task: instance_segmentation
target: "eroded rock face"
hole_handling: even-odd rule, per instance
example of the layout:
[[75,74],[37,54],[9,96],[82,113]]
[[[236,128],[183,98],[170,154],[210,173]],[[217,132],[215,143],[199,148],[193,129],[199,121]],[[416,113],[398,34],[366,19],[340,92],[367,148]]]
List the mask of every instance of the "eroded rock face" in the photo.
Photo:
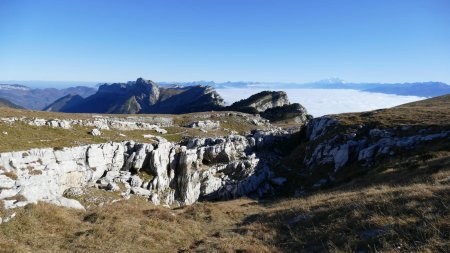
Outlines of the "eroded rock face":
[[436,132],[431,129],[417,129],[414,131],[410,131],[411,126],[402,126],[380,129],[371,125],[347,125],[343,126],[337,119],[328,116],[324,116],[310,121],[306,129],[306,149],[298,156],[303,157],[304,166],[312,177],[311,181],[318,180],[313,184],[318,187],[330,182],[334,181],[336,177],[346,177],[343,175],[339,174],[343,168],[353,165],[358,165],[354,167],[364,170],[369,169],[378,160],[391,157],[416,148],[420,146],[428,145],[435,140],[441,140],[446,141],[450,140],[450,131],[446,131]]
[[[257,157],[256,152],[265,146],[270,146],[278,139],[286,138],[289,133],[281,130],[274,130],[263,132],[257,132],[249,136],[232,135],[224,138],[202,138],[192,139],[183,145],[160,139],[158,144],[135,143],[131,141],[119,143],[94,144],[77,147],[58,149],[36,149],[20,152],[0,153],[0,198],[8,209],[39,201],[45,201],[56,204],[81,209],[81,205],[75,200],[63,197],[79,193],[78,188],[94,186],[111,191],[122,191],[123,196],[134,194],[147,197],[151,202],[167,205],[189,205],[200,199],[224,199],[237,197],[251,193],[261,195],[271,190],[270,179],[272,175],[263,155]],[[138,175],[143,171],[151,176],[142,178]]]
[[297,103],[287,105],[270,108],[261,113],[261,116],[273,122],[275,121],[279,121],[292,119],[293,120],[297,123],[303,124],[307,122],[311,119],[312,119],[312,116],[308,114],[306,108],[301,105]]
[[293,120],[299,123],[304,124],[308,122],[312,117],[303,106],[297,103],[291,104],[285,92],[283,91],[264,91],[253,95],[246,99],[241,100],[232,104],[224,109],[228,110],[232,110],[246,113],[259,114],[264,118],[274,122],[284,120]]
[[125,83],[121,83],[105,84],[101,85],[96,93],[84,99],[82,98],[72,104],[72,99],[61,99],[48,106],[48,110],[63,112],[105,113],[128,114],[157,113],[175,114],[214,110],[219,109],[224,105],[224,101],[216,91],[210,87],[201,85],[181,87],[161,87],[156,83],[150,80],[145,80],[141,78],[136,79],[138,80]]
[[234,103],[228,108],[231,110],[235,110],[248,113],[258,113],[263,112],[269,108],[280,107],[290,104],[287,95],[284,91],[264,91],[253,95],[246,99]]
[[3,153],[0,154],[0,181],[5,187],[0,188],[0,199],[16,196],[20,196],[24,199],[19,201],[11,200],[3,200],[10,207],[15,207],[23,205],[26,203],[34,203],[38,201],[45,201],[58,204],[62,204],[66,203],[72,206],[79,206],[72,201],[66,200],[62,197],[65,190],[72,187],[80,187],[94,184],[98,179],[102,177],[105,171],[112,170],[119,170],[123,165],[124,146],[119,143],[107,143],[68,148],[64,148],[60,150],[48,149],[33,149],[28,151]]

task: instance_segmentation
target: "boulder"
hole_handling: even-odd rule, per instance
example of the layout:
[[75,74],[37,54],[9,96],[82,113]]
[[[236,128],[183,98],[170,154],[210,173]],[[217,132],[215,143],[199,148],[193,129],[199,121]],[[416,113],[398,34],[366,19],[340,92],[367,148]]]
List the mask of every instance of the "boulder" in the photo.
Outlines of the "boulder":
[[303,124],[307,123],[311,118],[312,120],[312,116],[308,114],[306,109],[301,105],[297,103],[293,103],[293,104],[286,105],[270,108],[266,110],[260,114],[262,117],[267,119],[271,121],[272,122],[278,121],[289,120],[291,119],[298,123]]
[[188,127],[193,128],[195,128],[203,130],[207,130],[218,129],[220,126],[220,121],[204,120],[206,121],[197,121],[192,123],[188,125]]
[[90,134],[93,136],[100,136],[102,134],[99,129],[95,128],[91,130]]
[[270,108],[279,107],[290,104],[289,99],[288,101],[287,94],[283,91],[264,91],[253,95],[246,99],[241,100],[232,104],[226,109],[236,111],[247,113],[260,113]]

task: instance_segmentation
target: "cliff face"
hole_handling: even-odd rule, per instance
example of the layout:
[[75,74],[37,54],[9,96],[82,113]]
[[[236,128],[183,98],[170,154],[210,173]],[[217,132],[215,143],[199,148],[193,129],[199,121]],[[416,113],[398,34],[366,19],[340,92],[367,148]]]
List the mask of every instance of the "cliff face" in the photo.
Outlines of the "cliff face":
[[292,103],[294,104],[283,105],[285,106],[279,106],[267,109],[259,115],[263,116],[262,117],[267,119],[273,122],[277,121],[290,120],[294,120],[294,122],[299,123],[305,123],[312,119],[312,116],[308,114],[306,108],[301,105],[297,103]]
[[[160,88],[156,82],[139,78],[135,82],[107,84],[100,86],[98,92],[91,96],[76,103],[61,105],[48,105],[49,111],[71,112],[98,113],[113,113],[126,114],[149,113],[172,113],[176,114],[211,110],[219,108],[223,105],[223,100],[214,90],[209,87],[201,86],[178,88]],[[60,103],[62,101],[55,101]]]
[[253,95],[246,99],[240,100],[225,108],[225,110],[230,110],[248,113],[259,114],[263,117],[273,122],[285,120],[293,120],[297,123],[305,124],[313,117],[308,114],[306,108],[297,103],[291,104],[285,92],[283,91],[264,91]]
[[232,105],[228,107],[231,110],[233,110],[250,113],[260,113],[270,108],[278,107],[282,107],[290,104],[286,93],[282,91],[264,91],[253,95],[246,99],[241,100],[232,104]]
[[[273,175],[268,166],[273,156],[260,153],[290,136],[287,131],[257,132],[247,137],[237,135],[224,138],[208,138],[192,139],[183,145],[168,142],[161,138],[157,144],[150,144],[129,142],[97,144],[58,149],[36,149],[20,152],[0,153],[0,197],[6,208],[13,208],[40,201],[44,201],[70,207],[84,209],[78,201],[64,197],[82,187],[95,187],[112,191],[120,191],[124,197],[133,194],[144,196],[155,204],[174,205],[189,205],[200,199],[228,199],[251,193],[260,196],[272,190],[270,179]],[[142,172],[152,176],[145,179],[141,178]]]
[[130,114],[146,113],[167,114],[177,114],[197,112],[218,111],[235,111],[254,114],[261,114],[264,118],[274,121],[289,120],[293,119],[297,123],[306,123],[310,118],[305,108],[298,103],[290,104],[286,93],[282,91],[264,91],[253,95],[248,98],[237,102],[229,106],[224,106],[224,101],[220,96],[213,88],[208,86],[168,87],[160,87],[155,82],[138,78],[135,82],[107,84],[100,86],[97,93],[85,99],[78,96],[70,95],[59,99],[45,109],[46,111],[84,113],[107,113]]

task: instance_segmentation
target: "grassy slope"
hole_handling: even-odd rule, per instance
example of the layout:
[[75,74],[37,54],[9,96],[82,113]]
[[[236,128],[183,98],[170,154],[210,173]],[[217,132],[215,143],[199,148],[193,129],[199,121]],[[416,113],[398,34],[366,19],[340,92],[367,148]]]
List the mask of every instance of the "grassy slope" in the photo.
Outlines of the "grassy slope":
[[[8,252],[88,252],[96,251],[133,252],[184,252],[207,251],[232,252],[236,250],[251,252],[337,252],[358,250],[404,252],[448,252],[450,248],[450,164],[449,153],[441,153],[442,157],[420,162],[420,167],[412,170],[409,166],[374,170],[370,175],[338,188],[315,193],[305,197],[276,200],[255,201],[246,199],[212,203],[199,203],[192,206],[173,210],[156,207],[138,198],[119,202],[101,207],[91,206],[86,213],[41,203],[17,211],[17,218],[0,226],[0,248]],[[409,181],[400,182],[407,177]]]
[[[106,251],[123,252],[234,252],[349,252],[361,250],[371,252],[450,252],[450,152],[449,143],[439,143],[425,152],[417,152],[379,163],[367,173],[340,186],[311,193],[303,197],[256,201],[247,199],[210,203],[198,203],[192,206],[172,210],[156,207],[138,198],[98,207],[92,204],[85,213],[44,204],[18,209],[16,218],[0,227],[0,251],[13,252],[102,252]],[[448,121],[444,117],[448,117],[448,98],[443,100],[427,101],[370,114],[347,114],[338,116],[350,125],[364,123],[370,120],[386,127],[392,126],[389,120],[403,124],[432,125],[448,129]]]
[[[75,146],[96,143],[103,143],[109,141],[118,141],[133,140],[139,142],[148,142],[152,141],[142,136],[145,134],[149,134],[157,136],[161,136],[171,141],[179,141],[188,136],[219,136],[228,135],[231,130],[238,132],[247,132],[255,128],[261,128],[247,122],[240,116],[227,117],[224,122],[224,115],[228,112],[218,112],[209,117],[204,118],[205,113],[195,113],[180,115],[120,115],[116,114],[108,116],[115,117],[127,117],[131,116],[142,117],[152,117],[157,116],[166,117],[170,117],[174,119],[174,127],[163,127],[169,132],[166,134],[159,134],[154,131],[137,130],[131,131],[107,130],[102,130],[102,136],[94,137],[89,133],[93,127],[74,126],[73,129],[62,129],[47,127],[37,127],[22,123],[8,124],[0,121],[0,152],[27,150],[31,148],[56,147],[62,147]],[[77,114],[19,110],[7,108],[0,108],[0,117],[17,117],[55,119],[88,119],[92,118],[92,114]],[[216,130],[212,130],[205,133],[197,129],[193,129],[184,127],[191,122],[206,119],[217,120],[221,120],[221,128]],[[9,134],[2,134],[6,132]]]
[[20,106],[13,103],[6,99],[2,98],[0,98],[0,108],[11,108],[18,109],[22,109],[24,108]]
[[439,97],[406,104],[388,109],[384,109],[363,113],[350,113],[335,115],[340,121],[349,124],[375,124],[381,127],[385,127],[406,125],[431,126],[436,125],[447,129],[450,125],[450,117],[449,113],[450,109],[450,95],[445,95]]

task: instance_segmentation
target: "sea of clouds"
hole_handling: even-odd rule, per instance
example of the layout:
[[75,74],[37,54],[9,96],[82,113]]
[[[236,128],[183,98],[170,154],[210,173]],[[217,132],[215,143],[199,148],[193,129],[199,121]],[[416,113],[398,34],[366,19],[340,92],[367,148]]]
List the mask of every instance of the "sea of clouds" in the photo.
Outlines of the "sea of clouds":
[[[286,89],[290,101],[299,103],[306,107],[309,113],[316,117],[329,114],[333,114],[349,112],[359,112],[392,107],[402,104],[425,99],[424,97],[410,96],[405,96],[377,93],[364,92],[362,91],[347,89]],[[228,105],[241,99],[247,98],[251,95],[267,89],[249,88],[227,88],[223,89],[216,89]]]

